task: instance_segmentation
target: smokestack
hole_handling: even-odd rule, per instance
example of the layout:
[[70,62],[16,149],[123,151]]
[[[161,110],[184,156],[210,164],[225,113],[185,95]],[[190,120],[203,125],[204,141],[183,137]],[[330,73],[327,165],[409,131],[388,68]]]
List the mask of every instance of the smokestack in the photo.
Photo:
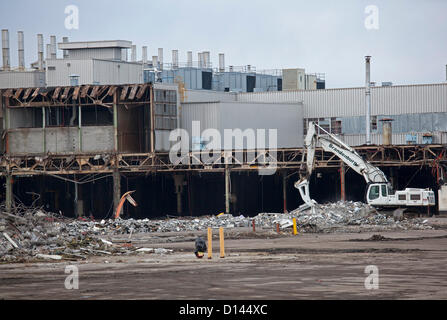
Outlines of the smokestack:
[[158,60],[158,56],[152,56],[152,63],[153,67],[159,69]]
[[147,46],[143,46],[142,49],[142,62],[143,64],[147,64]]
[[174,69],[178,68],[178,50],[172,50],[172,66]]
[[203,57],[203,64],[204,68],[210,68],[210,53],[209,51],[205,51],[202,53]]
[[51,53],[50,56],[51,59],[57,59],[57,53],[56,48],[57,50],[56,43],[56,36],[50,36]]
[[51,53],[52,49],[51,44],[47,44],[46,47],[46,57],[47,61],[49,59],[51,59]]
[[159,66],[160,70],[163,70],[163,48],[158,48],[158,58]]
[[131,62],[136,62],[136,54],[137,56],[136,49],[137,51],[136,46],[137,45],[132,45],[131,50]]
[[[64,59],[68,59],[69,57],[68,50],[63,50],[63,57]],[[63,43],[68,43],[69,41],[68,37],[63,37]]]
[[225,72],[225,57],[223,53],[220,53],[219,56],[219,72]]
[[18,62],[19,70],[23,71],[25,70],[25,66],[24,47],[24,35],[23,31],[18,31]]
[[203,67],[203,53],[199,52],[198,55],[198,67],[201,68]]
[[187,51],[187,67],[192,67],[192,51]]
[[365,94],[366,98],[366,144],[369,145],[371,144],[371,92],[370,71],[370,61],[371,57],[369,56],[365,56],[366,72]]
[[10,55],[9,36],[9,32],[7,29],[3,29],[2,32],[2,50],[3,66],[3,70],[5,71],[9,71],[10,69]]
[[43,69],[44,51],[43,36],[42,34],[38,34],[37,37],[38,56],[38,68],[41,72]]

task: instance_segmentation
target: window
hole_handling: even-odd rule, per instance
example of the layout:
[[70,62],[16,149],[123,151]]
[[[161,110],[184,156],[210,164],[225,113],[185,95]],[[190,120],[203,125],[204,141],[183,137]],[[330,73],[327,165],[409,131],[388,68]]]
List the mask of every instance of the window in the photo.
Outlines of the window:
[[331,118],[331,131],[329,131],[333,134],[341,134],[342,132],[342,125],[341,120],[339,120],[336,118]]
[[49,127],[54,126],[61,126],[59,127],[68,126],[77,126],[78,120],[77,107],[45,107],[45,125]]
[[371,130],[373,131],[377,131],[377,116],[371,116]]
[[387,187],[386,185],[382,185],[381,187],[382,197],[387,197]]
[[407,198],[405,194],[399,194],[398,196],[398,200],[402,201],[406,201]]
[[373,186],[371,186],[369,194],[369,199],[372,200],[379,198],[379,186],[377,185]]
[[418,194],[410,194],[410,200],[420,200],[421,198],[422,197]]

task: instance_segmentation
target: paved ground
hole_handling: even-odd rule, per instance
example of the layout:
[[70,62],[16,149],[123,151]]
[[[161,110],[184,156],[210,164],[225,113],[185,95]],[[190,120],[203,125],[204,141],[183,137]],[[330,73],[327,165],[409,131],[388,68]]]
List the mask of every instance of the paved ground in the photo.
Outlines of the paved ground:
[[[434,230],[391,232],[379,232],[385,238],[381,241],[369,241],[375,233],[309,234],[275,236],[271,231],[249,236],[249,233],[240,232],[238,236],[229,234],[225,243],[227,256],[223,259],[218,258],[218,242],[214,241],[214,259],[196,259],[192,253],[195,234],[172,234],[168,236],[138,235],[133,237],[133,245],[156,248],[160,247],[173,249],[175,253],[162,255],[156,254],[142,254],[135,256],[115,256],[91,257],[87,261],[50,263],[6,264],[0,265],[0,299],[447,299],[447,229]],[[73,264],[79,267],[79,290],[65,290],[65,266]],[[369,265],[376,265],[379,271],[379,290],[365,290],[365,268]]]

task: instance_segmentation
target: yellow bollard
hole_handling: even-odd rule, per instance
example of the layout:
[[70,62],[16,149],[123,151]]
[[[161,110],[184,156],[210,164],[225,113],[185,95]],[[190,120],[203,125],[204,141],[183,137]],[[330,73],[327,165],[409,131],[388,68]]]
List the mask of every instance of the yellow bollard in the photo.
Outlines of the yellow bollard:
[[220,258],[224,258],[225,257],[224,240],[224,232],[223,227],[220,227],[219,231],[220,247]]
[[293,218],[293,235],[297,235],[298,231],[297,233],[297,229],[296,218]]
[[212,228],[209,227],[208,230],[208,259],[212,259]]

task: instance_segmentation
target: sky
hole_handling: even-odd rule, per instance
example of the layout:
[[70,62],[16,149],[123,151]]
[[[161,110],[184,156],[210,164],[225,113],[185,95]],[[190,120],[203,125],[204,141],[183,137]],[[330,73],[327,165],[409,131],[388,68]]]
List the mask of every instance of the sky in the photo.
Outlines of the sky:
[[[59,43],[65,35],[72,41],[113,40],[129,40],[137,45],[137,58],[141,59],[141,46],[148,45],[148,56],[157,55],[157,48],[164,48],[164,62],[171,62],[171,50],[179,49],[179,62],[186,62],[186,51],[193,51],[193,58],[197,61],[197,51],[210,51],[212,65],[218,67],[218,53],[225,53],[226,65],[242,66],[251,65],[259,69],[304,68],[307,73],[326,73],[326,88],[354,87],[365,86],[365,55],[371,55],[371,80],[379,83],[388,81],[399,84],[437,83],[446,81],[447,47],[447,0],[321,0],[317,1],[291,0],[157,0],[19,0],[11,1],[1,0],[0,5],[0,28],[10,30],[11,64],[17,67],[17,31],[24,31],[26,66],[37,60],[37,33],[43,33],[45,43],[49,43],[50,35],[56,35]],[[69,15],[64,12],[68,5],[75,5],[79,10],[79,29],[66,29],[65,21]],[[374,5],[373,12],[367,9]]]

